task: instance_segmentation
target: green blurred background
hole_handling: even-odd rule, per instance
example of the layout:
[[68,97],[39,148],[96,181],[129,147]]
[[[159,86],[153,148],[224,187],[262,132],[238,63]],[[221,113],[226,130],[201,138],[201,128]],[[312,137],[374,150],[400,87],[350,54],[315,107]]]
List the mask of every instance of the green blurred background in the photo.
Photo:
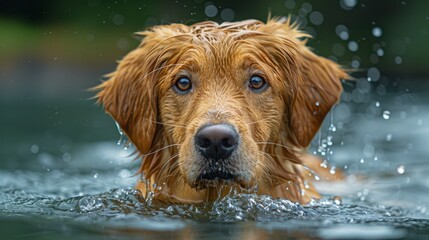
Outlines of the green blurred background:
[[[375,65],[385,73],[402,74],[410,74],[414,76],[427,76],[429,57],[429,1],[371,0],[355,0],[303,1],[299,0],[263,1],[235,1],[171,0],[142,1],[132,0],[102,1],[98,0],[74,1],[37,0],[1,1],[0,6],[0,91],[1,99],[31,97],[37,98],[81,96],[81,91],[98,83],[102,75],[114,70],[115,62],[136,46],[139,42],[132,34],[151,25],[178,22],[189,24],[205,20],[213,20],[219,22],[225,20],[234,21],[252,18],[266,20],[269,12],[274,16],[286,16],[290,14],[300,17],[304,29],[316,36],[310,43],[319,54],[329,57],[334,55],[340,64],[349,65],[353,59],[358,58],[361,63],[358,67],[367,68]],[[342,40],[336,33],[336,28],[339,24],[347,27],[349,36],[348,40]],[[348,50],[349,41],[356,41],[360,48],[355,52]],[[381,37],[375,37],[372,33],[373,27],[379,27],[382,31]],[[323,22],[315,16],[316,21],[311,21],[313,11],[322,14]],[[384,52],[382,56],[377,55],[375,43],[379,44]],[[344,3],[356,5],[348,10]],[[215,13],[209,11],[211,6],[218,8]],[[401,64],[395,64],[395,58],[399,56]]]
[[2,142],[0,150],[5,159],[0,165],[4,167],[17,167],[20,159],[28,159],[31,147],[35,144],[43,151],[58,153],[69,151],[77,143],[116,139],[117,135],[112,121],[89,99],[92,94],[85,90],[100,83],[104,74],[114,71],[116,62],[140,43],[133,33],[153,25],[177,22],[189,24],[205,20],[221,21],[236,21],[251,18],[266,21],[269,12],[274,16],[290,16],[299,21],[302,28],[315,36],[308,42],[318,54],[331,58],[346,66],[360,69],[354,74],[358,78],[374,77],[373,85],[379,94],[389,90],[388,83],[402,78],[413,84],[413,91],[424,92],[428,90],[429,62],[429,1],[387,0],[283,0],[249,1],[160,0],[150,1],[124,0],[110,1],[92,0],[78,1],[34,0],[0,1],[0,131]]

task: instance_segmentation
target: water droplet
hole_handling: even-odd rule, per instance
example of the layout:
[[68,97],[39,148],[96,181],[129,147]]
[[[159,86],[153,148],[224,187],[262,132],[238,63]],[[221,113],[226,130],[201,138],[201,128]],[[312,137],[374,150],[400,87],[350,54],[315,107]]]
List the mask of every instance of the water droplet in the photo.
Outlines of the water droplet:
[[125,19],[123,15],[119,14],[115,14],[112,20],[115,25],[122,25],[124,23]]
[[321,15],[323,14],[317,11],[315,11],[311,13],[309,17],[310,22],[315,25],[319,25],[323,23],[324,19],[323,15]]
[[350,64],[352,68],[359,68],[360,64],[361,63],[357,60],[352,60],[351,64]]
[[320,106],[320,103],[318,101],[314,104],[317,106]]
[[235,14],[233,10],[229,8],[226,8],[222,10],[220,15],[221,15],[222,20],[227,21],[233,21],[233,20],[235,16]]
[[377,68],[373,67],[372,67],[370,68],[369,68],[367,73],[368,77],[372,80],[370,81],[374,81],[374,82],[379,80],[380,79],[380,75],[381,75],[379,70]]
[[348,30],[346,26],[342,25],[338,25],[337,27],[336,25],[335,31],[337,35],[338,36],[343,40],[348,40],[349,36]]
[[362,164],[366,161],[362,158],[360,160],[361,165]]
[[336,126],[333,124],[332,123],[329,127],[329,131],[336,132]]
[[386,137],[386,141],[391,141],[392,139],[392,134],[387,134]]
[[399,167],[398,165],[397,172],[402,175],[403,174],[405,173],[405,167],[402,165],[400,165]]
[[304,187],[305,189],[309,189],[310,187],[307,181],[304,181]]
[[349,33],[345,31],[344,31],[340,33],[339,36],[342,40],[348,40],[349,36]]
[[206,6],[205,10],[205,14],[209,17],[215,17],[217,15],[218,11],[217,7],[213,5],[210,5]]
[[394,59],[394,62],[397,64],[401,64],[402,62],[402,58],[400,56],[396,56]]
[[340,6],[345,10],[352,10],[357,4],[357,0],[341,0],[340,2]]
[[333,199],[334,204],[337,205],[341,205],[342,203],[342,198],[339,196],[334,196]]
[[357,42],[355,41],[350,41],[348,44],[348,48],[350,51],[355,52],[357,51],[359,47]]
[[93,176],[94,179],[97,179],[99,175],[97,174],[99,173],[95,173]]
[[382,35],[382,29],[379,27],[374,27],[372,30],[372,34],[376,37],[381,37]]
[[380,102],[377,101],[375,104],[376,107],[380,107]]
[[127,140],[124,144],[123,149],[126,150],[128,149],[131,143],[129,143],[131,142]]
[[383,112],[383,118],[387,120],[390,119],[390,111],[387,111],[387,110]]
[[118,147],[120,144],[121,146],[121,144],[123,140],[123,135],[124,135],[122,130],[118,123],[115,121],[116,126],[118,131],[120,135],[120,138],[117,142]]
[[333,137],[332,136],[328,136],[327,139],[326,143],[328,146],[332,146],[333,144],[332,139]]
[[285,4],[286,8],[290,9],[294,9],[296,6],[296,4],[294,0],[286,0]]
[[30,149],[32,153],[34,153],[35,154],[39,152],[39,146],[34,144],[35,145],[32,145]]

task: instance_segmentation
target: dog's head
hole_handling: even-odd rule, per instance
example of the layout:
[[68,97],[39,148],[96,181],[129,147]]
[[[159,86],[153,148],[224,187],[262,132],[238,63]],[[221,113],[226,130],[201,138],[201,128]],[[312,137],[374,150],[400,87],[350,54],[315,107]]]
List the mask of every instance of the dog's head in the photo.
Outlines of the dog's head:
[[143,157],[142,171],[149,177],[154,174],[163,175],[169,178],[181,178],[195,189],[234,183],[248,188],[263,181],[273,181],[274,176],[285,179],[291,171],[284,162],[297,162],[296,151],[307,147],[319,128],[326,114],[337,101],[341,91],[340,78],[346,78],[347,74],[334,62],[314,54],[305,45],[308,36],[287,21],[270,19],[267,24],[253,20],[218,25],[210,21],[188,26],[177,24],[155,27],[139,34],[145,37],[139,47],[124,57],[110,79],[100,85],[98,98],[110,115],[116,120]]

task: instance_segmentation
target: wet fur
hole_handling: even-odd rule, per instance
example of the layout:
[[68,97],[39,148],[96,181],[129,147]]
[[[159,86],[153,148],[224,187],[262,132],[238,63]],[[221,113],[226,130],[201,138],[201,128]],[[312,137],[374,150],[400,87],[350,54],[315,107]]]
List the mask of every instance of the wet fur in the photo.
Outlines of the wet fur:
[[[284,19],[272,19],[265,23],[255,20],[219,24],[212,22],[202,22],[190,26],[175,24],[154,27],[138,34],[143,37],[141,44],[120,61],[116,71],[108,75],[109,79],[98,86],[98,101],[104,105],[106,111],[115,119],[137,149],[142,159],[140,170],[145,179],[136,186],[146,195],[148,190],[154,192],[156,198],[170,201],[191,202],[208,201],[228,192],[232,186],[244,189],[255,188],[258,193],[284,198],[303,203],[320,196],[310,183],[314,173],[307,168],[315,168],[316,173],[324,174],[325,170],[320,168],[318,160],[306,154],[305,150],[320,127],[325,115],[338,100],[342,89],[340,79],[347,79],[348,75],[340,66],[328,59],[315,55],[306,45],[307,34],[299,31],[295,25]],[[226,123],[235,126],[240,135],[241,142],[236,154],[231,157],[230,171],[236,171],[241,177],[235,181],[220,181],[199,187],[196,176],[204,163],[194,148],[193,135],[204,124]],[[246,82],[253,73],[263,76],[269,84],[269,88],[262,93],[252,93],[246,87]],[[193,93],[184,95],[175,93],[172,89],[175,80],[182,75],[190,76],[194,85]]]

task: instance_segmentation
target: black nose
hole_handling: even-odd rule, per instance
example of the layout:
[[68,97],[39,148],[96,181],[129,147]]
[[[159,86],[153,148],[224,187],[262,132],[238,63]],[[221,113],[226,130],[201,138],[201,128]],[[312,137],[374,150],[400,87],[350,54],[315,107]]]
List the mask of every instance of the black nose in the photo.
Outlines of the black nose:
[[225,124],[217,124],[215,125],[210,125],[202,127],[197,133],[195,137],[195,142],[197,150],[207,159],[211,159],[215,160],[224,159],[228,158],[236,148],[238,143],[238,134],[232,126]]

